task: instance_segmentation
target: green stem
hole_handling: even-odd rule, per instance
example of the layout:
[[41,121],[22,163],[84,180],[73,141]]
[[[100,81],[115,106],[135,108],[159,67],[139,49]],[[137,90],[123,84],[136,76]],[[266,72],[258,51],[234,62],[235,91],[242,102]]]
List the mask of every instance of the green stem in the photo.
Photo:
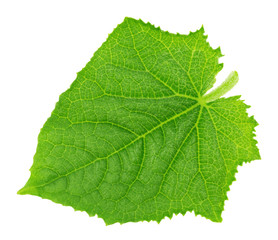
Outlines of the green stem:
[[231,72],[224,82],[222,84],[212,91],[204,96],[203,95],[203,100],[208,103],[209,102],[213,101],[219,98],[225,94],[229,91],[235,86],[239,79],[238,77],[238,73],[236,71],[232,71],[234,72]]

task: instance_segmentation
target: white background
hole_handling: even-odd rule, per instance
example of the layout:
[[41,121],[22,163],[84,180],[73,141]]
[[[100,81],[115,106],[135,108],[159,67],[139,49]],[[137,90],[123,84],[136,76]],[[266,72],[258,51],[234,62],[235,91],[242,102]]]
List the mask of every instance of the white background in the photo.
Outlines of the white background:
[[[278,187],[277,175],[278,159],[277,155],[278,141],[277,121],[278,43],[277,25],[278,21],[276,1],[173,1],[119,1],[68,1],[10,1],[0,2],[0,116],[0,162],[0,239],[145,239],[278,239],[278,203],[277,193]],[[184,34],[197,29],[203,24],[210,43],[214,48],[220,46],[225,57],[220,60],[224,62],[224,68],[217,78],[217,84],[224,80],[231,70],[238,70],[240,81],[226,96],[241,94],[246,103],[252,106],[249,110],[250,115],[254,115],[260,125],[256,129],[258,144],[262,159],[238,168],[237,181],[232,184],[225,206],[222,223],[214,223],[200,216],[195,217],[193,213],[175,216],[172,220],[164,219],[160,224],[143,222],[138,223],[116,224],[106,227],[102,219],[90,217],[84,212],[75,212],[71,207],[67,207],[33,196],[22,196],[15,194],[25,183],[29,177],[29,170],[36,147],[38,133],[53,109],[61,93],[65,91],[76,77],[76,73],[82,69],[116,26],[123,21],[125,16],[140,18],[173,33],[179,32]]]

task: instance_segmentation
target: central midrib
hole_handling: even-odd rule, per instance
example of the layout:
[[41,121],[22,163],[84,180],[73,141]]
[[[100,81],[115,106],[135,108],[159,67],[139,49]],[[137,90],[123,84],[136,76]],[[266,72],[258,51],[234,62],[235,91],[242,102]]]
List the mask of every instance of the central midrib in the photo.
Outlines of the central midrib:
[[193,105],[189,108],[179,113],[159,124],[155,127],[150,130],[139,136],[129,143],[115,151],[104,157],[94,159],[94,160],[86,164],[67,173],[59,176],[46,183],[39,185],[27,187],[25,190],[39,187],[43,187],[63,177],[65,177],[80,170],[89,166],[97,161],[104,159],[107,159],[115,154],[125,149],[134,143],[143,138],[157,129],[161,127],[171,121],[191,111],[200,105],[200,104],[198,101],[197,103]]

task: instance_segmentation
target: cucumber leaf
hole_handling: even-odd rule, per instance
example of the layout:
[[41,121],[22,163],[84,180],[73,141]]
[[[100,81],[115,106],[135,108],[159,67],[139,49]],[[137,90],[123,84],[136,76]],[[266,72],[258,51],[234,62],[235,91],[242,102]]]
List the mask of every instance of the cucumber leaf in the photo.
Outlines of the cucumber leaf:
[[188,211],[192,211],[216,222],[222,221],[221,215],[230,185],[234,180],[238,165],[260,158],[254,135],[254,129],[257,124],[253,117],[249,117],[246,111],[248,107],[238,96],[227,98],[219,98],[234,86],[238,79],[237,73],[233,72],[222,85],[210,93],[206,94],[215,82],[216,74],[224,67],[218,60],[222,56],[220,48],[214,49],[207,43],[203,28],[188,35],[172,34],[138,20],[126,18],[109,36],[90,61],[79,73],[69,89],[61,95],[53,112],[42,128],[38,138],[38,143],[30,178],[26,184],[18,193],[35,195],[68,206],[72,206],[75,210],[86,211],[90,216],[99,215],[107,224],[155,220],[159,222],[166,216],[170,218],[175,214],[184,214]]

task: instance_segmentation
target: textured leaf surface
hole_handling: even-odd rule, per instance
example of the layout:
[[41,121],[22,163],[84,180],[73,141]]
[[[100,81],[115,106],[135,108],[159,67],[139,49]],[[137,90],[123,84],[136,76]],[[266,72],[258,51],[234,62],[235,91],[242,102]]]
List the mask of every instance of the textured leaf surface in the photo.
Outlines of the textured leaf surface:
[[62,94],[52,114],[43,127],[38,138],[38,145],[31,171],[31,177],[19,193],[36,195],[72,207],[77,210],[85,211],[91,216],[98,215],[108,224],[147,220],[161,221],[165,216],[192,211],[216,222],[220,221],[227,193],[236,173],[237,166],[249,161],[260,158],[254,137],[254,128],[257,124],[253,117],[248,117],[246,110],[247,106],[238,97],[222,98],[208,103],[203,96],[214,84],[216,75],[223,67],[217,62],[221,54],[220,49],[213,50],[206,41],[203,28],[188,35],[171,34],[137,20],[127,18],[110,35],[83,70],[77,74],[77,78],[68,90]]

